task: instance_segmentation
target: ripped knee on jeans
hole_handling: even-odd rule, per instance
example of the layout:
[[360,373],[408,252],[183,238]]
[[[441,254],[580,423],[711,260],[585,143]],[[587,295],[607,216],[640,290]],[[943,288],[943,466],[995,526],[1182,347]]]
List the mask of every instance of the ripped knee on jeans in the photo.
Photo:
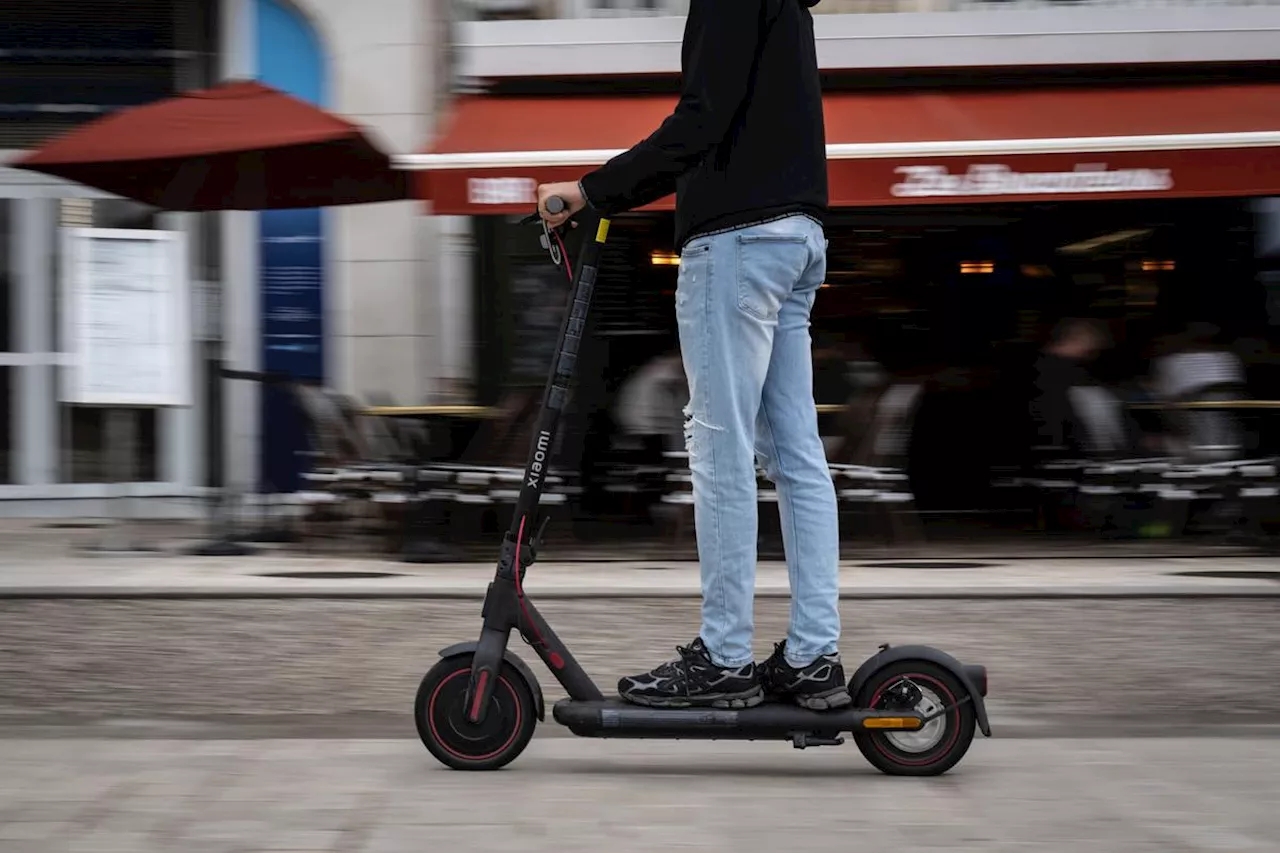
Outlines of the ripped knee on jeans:
[[687,406],[683,408],[684,419],[684,432],[686,451],[691,462],[698,457],[698,434],[703,431],[722,432],[724,427],[717,426],[693,414],[691,407]]

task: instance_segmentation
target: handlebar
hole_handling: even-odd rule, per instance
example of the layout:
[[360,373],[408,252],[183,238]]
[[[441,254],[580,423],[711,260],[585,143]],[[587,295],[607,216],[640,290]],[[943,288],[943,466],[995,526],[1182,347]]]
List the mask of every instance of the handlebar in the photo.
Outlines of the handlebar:
[[[557,214],[566,210],[568,206],[564,199],[558,196],[550,196],[547,200],[546,205],[547,211],[552,214]],[[529,225],[537,223],[540,218],[540,212],[536,211],[520,221],[520,225]]]

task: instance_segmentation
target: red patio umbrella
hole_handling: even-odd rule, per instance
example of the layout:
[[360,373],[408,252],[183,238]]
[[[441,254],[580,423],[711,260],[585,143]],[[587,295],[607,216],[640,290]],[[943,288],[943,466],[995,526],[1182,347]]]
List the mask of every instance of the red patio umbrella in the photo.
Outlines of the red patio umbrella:
[[353,123],[256,81],[232,81],[204,90],[191,91],[163,100],[115,113],[84,125],[23,156],[13,166],[61,177],[164,209],[182,211],[286,209],[389,201],[410,198],[406,173],[393,167],[389,158]]

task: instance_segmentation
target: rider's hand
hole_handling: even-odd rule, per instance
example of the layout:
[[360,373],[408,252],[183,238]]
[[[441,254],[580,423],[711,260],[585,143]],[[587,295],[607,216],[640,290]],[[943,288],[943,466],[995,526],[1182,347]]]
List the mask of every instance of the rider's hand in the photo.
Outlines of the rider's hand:
[[[585,201],[577,182],[560,182],[539,185],[537,190],[538,210],[541,217],[552,227],[559,227],[568,219],[585,207]],[[553,196],[559,196],[567,204],[567,209],[556,214],[552,214],[546,210],[546,201]]]

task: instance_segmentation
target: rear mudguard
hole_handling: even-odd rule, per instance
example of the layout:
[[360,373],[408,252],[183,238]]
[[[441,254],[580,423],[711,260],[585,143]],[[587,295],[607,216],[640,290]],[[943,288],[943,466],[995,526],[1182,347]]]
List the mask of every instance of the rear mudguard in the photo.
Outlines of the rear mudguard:
[[973,702],[977,724],[983,735],[990,738],[991,732],[984,701],[986,693],[986,681],[985,668],[978,666],[965,666],[949,654],[929,646],[915,645],[892,647],[887,644],[881,647],[881,651],[864,662],[853,675],[850,682],[850,692],[856,699],[865,683],[878,671],[891,664],[906,660],[920,660],[929,662],[948,670],[967,691]]
[[[533,672],[524,661],[509,650],[504,650],[504,661],[511,664],[524,679],[534,698],[537,717],[539,721],[545,721],[545,711],[544,698],[539,684]],[[440,651],[438,656],[445,658],[468,654],[474,654],[478,646],[478,642],[472,641],[455,644]]]

